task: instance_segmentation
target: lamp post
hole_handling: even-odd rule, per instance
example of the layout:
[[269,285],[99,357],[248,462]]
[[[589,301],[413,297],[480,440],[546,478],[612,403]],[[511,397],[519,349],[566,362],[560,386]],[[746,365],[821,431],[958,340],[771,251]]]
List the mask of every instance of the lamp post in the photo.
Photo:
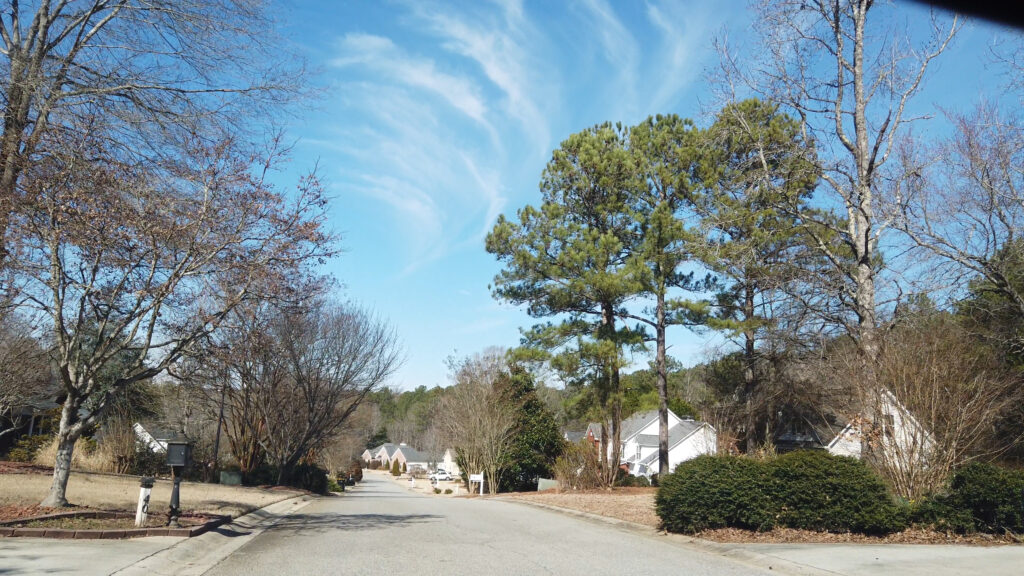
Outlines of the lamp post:
[[172,475],[172,487],[168,525],[175,528],[179,527],[180,507],[180,488],[181,476],[185,468],[191,462],[191,446],[187,440],[179,436],[175,439],[167,442],[167,464],[171,467]]

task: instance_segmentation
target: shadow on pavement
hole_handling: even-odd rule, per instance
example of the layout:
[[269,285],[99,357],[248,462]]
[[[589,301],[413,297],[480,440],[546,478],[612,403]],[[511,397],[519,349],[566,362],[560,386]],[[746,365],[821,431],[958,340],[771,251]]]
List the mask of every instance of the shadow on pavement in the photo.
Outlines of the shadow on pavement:
[[307,531],[311,530],[320,532],[379,529],[405,526],[435,521],[442,516],[423,514],[398,515],[378,514],[293,514],[275,524],[268,532],[277,531]]

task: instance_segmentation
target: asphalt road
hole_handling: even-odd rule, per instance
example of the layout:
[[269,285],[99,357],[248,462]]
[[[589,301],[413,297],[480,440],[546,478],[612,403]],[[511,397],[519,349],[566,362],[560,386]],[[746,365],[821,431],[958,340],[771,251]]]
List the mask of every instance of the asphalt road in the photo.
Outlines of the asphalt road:
[[385,478],[369,474],[357,489],[343,497],[320,500],[285,518],[230,555],[206,574],[219,576],[355,574],[514,575],[552,574],[563,575],[638,574],[741,575],[772,573],[672,542],[666,538],[523,505],[487,499],[441,498],[415,494]]

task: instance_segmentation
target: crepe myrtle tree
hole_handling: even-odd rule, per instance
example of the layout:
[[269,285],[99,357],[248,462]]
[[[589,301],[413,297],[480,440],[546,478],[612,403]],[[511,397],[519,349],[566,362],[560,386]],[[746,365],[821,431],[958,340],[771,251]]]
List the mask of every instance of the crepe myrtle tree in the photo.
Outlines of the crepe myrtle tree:
[[[110,134],[94,123],[87,137],[50,148],[58,152],[33,165],[25,180],[32,191],[26,200],[31,206],[11,222],[20,248],[9,261],[25,284],[25,300],[47,319],[54,367],[63,397],[52,486],[42,506],[67,506],[65,496],[74,442],[102,419],[114,393],[133,383],[155,377],[180,358],[196,342],[213,331],[232,309],[248,301],[275,297],[287,284],[282,280],[334,253],[333,236],[324,229],[326,200],[316,175],[304,176],[294,190],[285,191],[270,185],[266,176],[283,158],[276,144],[262,155],[247,152],[228,136],[212,144],[198,137],[185,146],[186,153],[159,163],[111,162]],[[119,373],[110,378],[98,378],[112,362],[119,362]]]

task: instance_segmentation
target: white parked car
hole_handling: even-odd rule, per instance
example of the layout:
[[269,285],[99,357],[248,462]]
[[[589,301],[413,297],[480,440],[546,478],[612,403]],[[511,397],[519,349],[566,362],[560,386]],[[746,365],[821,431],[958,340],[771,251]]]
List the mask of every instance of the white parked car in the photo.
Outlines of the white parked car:
[[439,469],[429,476],[429,477],[432,482],[445,481],[450,481],[454,478],[446,471],[442,469]]

